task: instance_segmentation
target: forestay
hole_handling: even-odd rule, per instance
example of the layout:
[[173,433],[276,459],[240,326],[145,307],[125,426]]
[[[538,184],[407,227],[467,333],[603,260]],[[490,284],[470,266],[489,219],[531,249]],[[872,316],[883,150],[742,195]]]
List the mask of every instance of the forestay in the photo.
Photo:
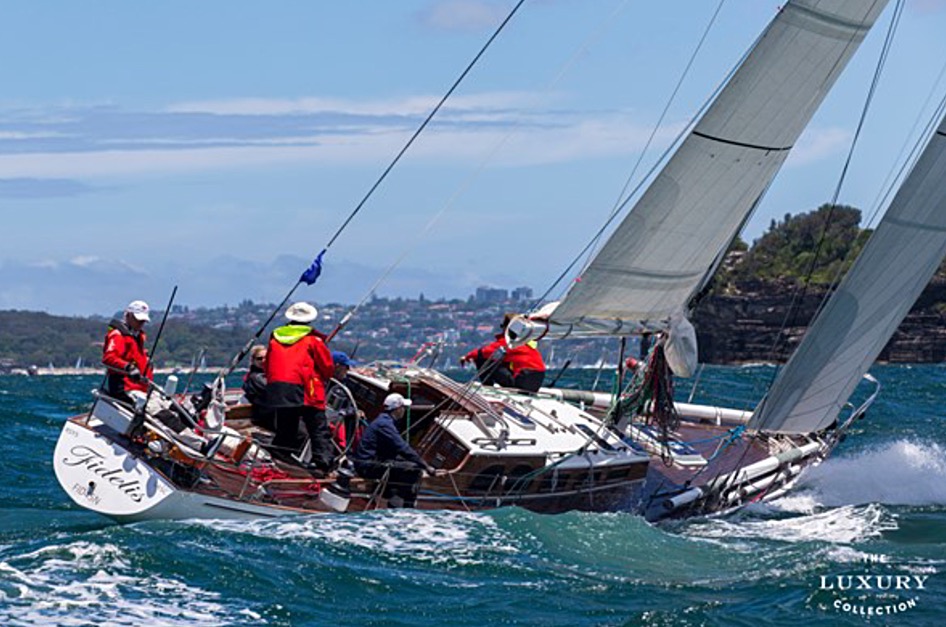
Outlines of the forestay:
[[709,109],[553,313],[549,330],[568,328],[569,333],[624,334],[645,328],[660,328],[673,312],[682,310],[703,284],[774,176],[810,118],[886,4],[886,0],[796,0],[785,5]]
[[899,191],[881,222],[855,263],[812,326],[749,423],[749,427],[785,433],[806,433],[823,429],[833,422],[861,378],[876,358],[931,278],[946,253],[946,123],[945,118]]

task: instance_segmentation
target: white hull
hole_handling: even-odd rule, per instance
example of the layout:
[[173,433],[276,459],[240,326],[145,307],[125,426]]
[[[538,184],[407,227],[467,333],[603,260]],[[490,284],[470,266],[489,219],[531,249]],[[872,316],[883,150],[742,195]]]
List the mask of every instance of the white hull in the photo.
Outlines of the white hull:
[[[173,486],[163,475],[116,443],[73,421],[66,421],[54,452],[54,468],[57,479],[73,501],[81,507],[109,517],[119,522],[132,522],[157,519],[241,519],[270,518],[300,514],[299,510],[270,505],[262,506],[181,490]],[[92,419],[93,426],[98,422]]]

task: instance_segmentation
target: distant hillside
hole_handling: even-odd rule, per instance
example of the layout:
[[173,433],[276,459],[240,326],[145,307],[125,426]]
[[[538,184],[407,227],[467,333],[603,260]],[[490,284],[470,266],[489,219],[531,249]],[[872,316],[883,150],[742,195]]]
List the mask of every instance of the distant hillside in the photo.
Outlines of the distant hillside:
[[[421,296],[417,299],[395,299],[375,298],[363,304],[349,326],[339,332],[331,348],[353,353],[361,361],[380,359],[409,360],[425,345],[438,339],[443,343],[434,351],[438,366],[457,365],[459,356],[476,347],[491,341],[505,312],[523,310],[525,303],[512,300],[483,302],[456,299],[431,301]],[[104,318],[76,318],[53,316],[40,312],[0,311],[0,370],[21,367],[53,365],[59,367],[73,366],[80,357],[86,365],[98,365],[108,321]],[[245,300],[238,305],[203,308],[173,307],[155,359],[157,365],[189,367],[202,349],[206,350],[205,361],[209,366],[220,366],[227,363],[270,315],[275,306]],[[575,365],[594,363],[616,351],[616,342],[606,338],[568,341],[542,347],[554,365],[553,353],[556,349]],[[352,307],[335,303],[318,303],[320,315],[316,327],[329,333]],[[150,345],[159,327],[161,313],[155,312],[148,328]],[[269,327],[285,322],[281,315]]]
[[[100,364],[103,343],[108,321],[104,318],[76,318],[51,315],[39,312],[15,311],[0,311],[0,364],[21,366],[53,364],[60,367],[74,365],[79,358],[87,365]],[[189,366],[200,348],[206,349],[206,362],[212,364],[224,364],[249,337],[243,329],[214,329],[171,318],[166,326],[159,349],[158,366]],[[156,332],[157,324],[149,332]]]
[[[710,289],[697,305],[693,318],[699,336],[700,360],[707,363],[733,363],[784,359],[798,341],[835,277],[849,267],[854,253],[862,248],[870,232],[859,227],[860,211],[850,207],[825,205],[812,212],[774,221],[768,231],[750,246],[736,242]],[[363,304],[350,325],[339,333],[332,347],[355,353],[358,360],[411,359],[423,345],[439,338],[442,342],[436,353],[438,366],[457,364],[457,357],[491,340],[505,311],[522,311],[526,302],[513,300],[479,302],[474,298],[430,301],[421,294],[418,299],[374,298]],[[72,318],[25,311],[0,311],[0,370],[16,366],[73,366],[80,357],[86,365],[98,365],[107,322],[106,318]],[[219,366],[228,362],[272,311],[273,305],[243,300],[239,305],[193,309],[175,304],[162,338],[156,365],[189,367],[199,352],[206,350],[206,364]],[[881,360],[905,362],[946,362],[946,278],[940,270],[882,355]],[[612,338],[542,342],[540,347],[553,368],[568,360],[575,366],[617,361],[618,343]],[[328,333],[351,307],[347,305],[320,302],[318,328]],[[784,330],[783,324],[796,292],[802,305]],[[159,325],[160,313],[148,329],[152,339]],[[810,274],[811,281],[802,300],[800,287]],[[633,341],[627,349],[636,354]],[[817,257],[810,251],[820,249]]]

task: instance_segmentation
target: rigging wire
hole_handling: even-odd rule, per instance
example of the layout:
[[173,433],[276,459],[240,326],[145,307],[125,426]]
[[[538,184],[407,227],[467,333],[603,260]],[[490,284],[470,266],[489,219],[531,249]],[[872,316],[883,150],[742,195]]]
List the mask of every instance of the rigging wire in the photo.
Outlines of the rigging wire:
[[[903,0],[898,0],[884,42],[864,104],[862,108],[855,134],[835,189],[828,218],[817,246],[804,283],[802,299],[813,274],[815,261],[821,253],[831,215],[838,199],[866,117],[869,111],[895,35],[903,7]],[[764,425],[756,425],[735,466],[741,468],[754,442],[763,436]],[[783,321],[782,330],[783,332],[798,301],[799,289],[795,289],[789,311]],[[777,366],[769,378],[766,390],[771,388],[780,370]],[[758,415],[768,398],[764,395],[754,414]],[[771,350],[772,356],[776,354],[778,342],[777,338]],[[718,480],[723,473],[720,469],[714,476],[713,481]],[[735,482],[737,473],[730,473],[730,480]]]
[[[503,135],[483,158],[478,166],[457,188],[440,209],[427,223],[414,240],[414,244],[407,245],[400,254],[382,273],[357,304],[346,313],[329,336],[329,339],[333,338],[341,329],[345,327],[374,293],[414,250],[414,246],[420,243],[447,212],[452,209],[457,200],[467,191],[499,152],[518,131],[514,127]],[[585,54],[594,43],[598,41],[607,27],[615,24],[615,18],[631,0],[625,0],[608,15],[590,35],[581,43],[576,51],[562,66],[553,78],[544,86],[543,91],[548,92],[560,82],[581,56]]]
[[[898,5],[890,24],[884,46],[875,71],[874,77],[865,102],[855,136],[840,179],[835,191],[835,197],[832,208],[836,203],[846,173],[866,115],[873,97],[879,78],[886,61],[887,56],[902,10],[903,0],[898,0]],[[736,468],[741,468],[747,454],[752,447],[752,443],[763,435],[757,428],[752,434],[749,441],[744,448],[736,464]],[[775,374],[771,377],[768,387],[770,388],[779,369],[775,369]],[[824,240],[824,232],[817,248],[819,253]],[[722,475],[722,470],[718,470],[715,474],[714,481]],[[812,264],[809,269],[808,279],[810,279],[814,268]],[[764,397],[759,406],[761,408],[766,399]],[[701,473],[709,467],[705,467],[699,472]],[[736,472],[731,477],[734,481]],[[799,295],[796,289],[795,296]],[[773,346],[773,354],[776,348]]]
[[338,237],[364,205],[392,169],[406,152],[447,100],[452,94],[523,4],[526,0],[519,0],[486,42],[434,108],[369,190],[329,241],[325,248],[329,249]]
[[291,298],[300,285],[305,282],[311,285],[320,276],[322,259],[325,254],[364,206],[369,199],[453,93],[524,3],[525,0],[518,1],[463,71],[382,173],[332,236],[314,261],[312,265],[292,287],[258,330],[248,341],[237,355],[233,358],[229,367],[221,372],[218,378],[224,377],[232,372],[278,313]]
[[[414,250],[414,245],[421,242],[446,213],[452,208],[456,202],[472,185],[500,150],[518,131],[514,128],[506,133],[486,155],[475,170],[461,183],[440,209],[427,223],[414,240],[414,244],[406,246],[399,256],[382,273],[357,304],[348,311],[329,336],[329,340],[345,327],[374,293]],[[631,0],[624,0],[592,33],[578,48],[543,89],[546,93],[559,83],[581,56],[585,54],[594,42],[598,41],[606,27],[614,24],[614,19]]]
[[[611,216],[620,211],[624,203],[622,201],[648,150],[668,113],[670,108],[689,73],[726,0],[720,0],[704,30],[684,69],[665,104],[658,119],[652,128],[649,136],[628,175],[611,211]],[[584,266],[579,274],[583,273],[591,261],[603,233],[596,234],[594,247],[588,252]]]
[[[944,94],[931,117],[927,120],[924,130],[917,135],[916,130],[923,115],[917,116],[911,129],[906,138],[894,163],[901,163],[900,169],[892,168],[881,186],[882,193],[876,201],[869,216],[865,222],[869,227],[874,224],[882,207],[886,206],[890,197],[898,187],[894,182],[903,180],[905,173],[912,168],[919,156],[921,146],[926,143],[923,139],[932,135],[936,125],[936,121],[941,114],[946,102],[946,94]],[[926,110],[929,106],[938,87],[946,74],[946,63],[944,63],[920,111]],[[909,146],[911,150],[905,159],[904,154]],[[918,137],[918,140],[911,142],[910,137]]]
[[[787,329],[796,325],[799,313],[809,289],[818,261],[822,254],[830,225],[856,149],[866,119],[869,112],[893,42],[904,6],[904,0],[898,0],[884,42],[858,121],[854,135],[831,199],[827,215],[817,244],[801,285],[794,289],[791,301],[779,331],[770,350],[770,356],[776,364],[784,358],[788,345],[781,340]],[[771,389],[780,369],[774,368],[766,389]],[[818,308],[819,312],[827,300],[830,291],[828,291]],[[760,407],[766,401],[763,397]]]
[[[685,126],[681,130],[638,183],[613,211],[605,222],[541,296],[533,301],[529,311],[536,311],[548,297],[572,272],[575,267],[600,239],[617,217],[637,195],[644,186],[673,153],[694,128],[703,115],[764,35],[765,31],[760,34],[749,48],[722,79]],[[578,276],[574,281],[581,281]]]

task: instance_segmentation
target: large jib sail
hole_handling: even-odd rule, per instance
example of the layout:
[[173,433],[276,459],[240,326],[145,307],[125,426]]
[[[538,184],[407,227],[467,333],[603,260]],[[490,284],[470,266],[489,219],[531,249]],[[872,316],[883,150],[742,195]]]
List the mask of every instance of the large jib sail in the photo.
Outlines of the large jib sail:
[[852,268],[832,295],[750,421],[750,427],[784,433],[806,433],[821,430],[834,421],[861,378],[867,371],[928,283],[946,254],[946,120],[945,116],[925,150],[895,197],[882,220]]
[[754,208],[812,116],[886,4],[886,0],[796,0],[788,3],[776,16],[721,93],[585,271],[548,318],[550,337],[572,334],[626,334],[641,330],[664,328],[671,314],[685,309]]

